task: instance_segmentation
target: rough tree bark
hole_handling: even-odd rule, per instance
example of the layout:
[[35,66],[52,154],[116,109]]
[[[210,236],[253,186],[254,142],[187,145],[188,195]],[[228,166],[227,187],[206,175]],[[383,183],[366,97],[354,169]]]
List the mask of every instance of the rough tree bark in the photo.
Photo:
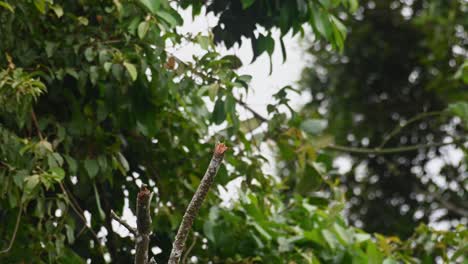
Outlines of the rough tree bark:
[[128,229],[135,237],[136,250],[135,259],[135,264],[142,264],[155,263],[154,260],[149,261],[148,258],[149,244],[151,232],[151,225],[150,204],[153,193],[148,189],[146,185],[143,185],[140,190],[137,196],[137,227],[136,229],[132,227],[124,220],[117,216],[116,212],[111,211],[111,217]]
[[144,185],[140,190],[137,197],[137,229],[138,235],[136,238],[136,245],[135,264],[144,264],[148,263],[148,255],[149,245],[151,230],[151,226],[150,203],[152,196],[152,192]]
[[[224,144],[220,143],[215,146],[214,153],[207,170],[200,183],[186,210],[174,241],[168,264],[178,264],[184,250],[187,237],[192,227],[194,220],[197,215],[206,196],[212,184],[223,159],[225,151],[228,149]],[[157,264],[153,259],[149,260],[148,255],[151,230],[151,225],[150,204],[152,196],[152,192],[144,184],[140,190],[137,197],[137,229],[132,227],[111,210],[111,217],[128,229],[135,237],[136,249],[135,260],[135,264]]]
[[184,250],[187,237],[195,219],[206,196],[214,180],[214,178],[223,160],[224,154],[227,149],[225,145],[221,143],[216,145],[214,153],[210,163],[206,172],[202,179],[200,184],[197,189],[193,197],[186,210],[174,241],[168,264],[175,264],[179,263],[180,259]]

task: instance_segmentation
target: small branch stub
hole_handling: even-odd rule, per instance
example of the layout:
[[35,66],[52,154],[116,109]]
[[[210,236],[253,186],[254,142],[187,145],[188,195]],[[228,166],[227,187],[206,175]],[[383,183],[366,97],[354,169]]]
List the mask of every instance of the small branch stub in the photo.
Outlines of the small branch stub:
[[224,155],[228,148],[222,143],[220,143],[215,146],[214,153],[206,172],[201,181],[186,210],[174,241],[168,264],[178,264],[184,250],[187,237],[192,227],[193,223],[210,188],[214,180],[214,178],[222,162]]
[[137,196],[137,230],[138,234],[136,237],[136,245],[135,264],[147,264],[149,260],[148,257],[149,244],[151,231],[151,226],[150,203],[152,196],[152,192],[144,184],[140,189],[140,190]]

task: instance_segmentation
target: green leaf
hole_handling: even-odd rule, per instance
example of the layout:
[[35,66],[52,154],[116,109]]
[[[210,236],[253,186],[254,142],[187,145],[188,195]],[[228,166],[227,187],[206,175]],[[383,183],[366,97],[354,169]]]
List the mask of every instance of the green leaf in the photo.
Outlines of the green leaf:
[[129,166],[128,162],[125,157],[124,157],[122,153],[118,152],[117,155],[117,156],[119,163],[121,166],[123,170],[123,172],[125,172],[129,171]]
[[225,107],[226,113],[232,115],[230,114],[235,114],[236,112],[235,108],[236,104],[234,97],[230,94],[226,95]]
[[106,170],[107,166],[107,159],[105,155],[100,155],[98,158],[98,163],[101,170]]
[[79,24],[85,26],[87,26],[89,23],[89,21],[86,17],[80,16],[77,18]]
[[25,179],[26,183],[24,187],[24,189],[25,193],[30,194],[39,183],[40,181],[39,175],[33,175],[31,176],[30,176]]
[[156,14],[156,13],[159,9],[161,2],[161,0],[140,0],[140,1],[152,14]]
[[36,206],[34,211],[34,215],[38,217],[39,218],[43,218],[44,216],[45,210],[45,199],[44,199],[38,198],[40,199],[36,199]]
[[119,81],[123,80],[122,79],[123,74],[124,70],[121,64],[112,64],[111,69],[112,74],[116,80],[117,79]]
[[338,238],[343,245],[346,245],[351,243],[352,242],[352,238],[350,233],[344,228],[338,224],[336,223],[335,222],[333,226],[336,232]]
[[57,262],[63,264],[83,264],[87,262],[81,258],[81,257],[68,247],[65,247],[63,251],[64,253],[59,257]]
[[265,36],[261,36],[259,39],[259,45],[261,49],[267,52],[270,56],[273,54],[274,48],[274,43],[275,45],[273,38],[269,35]]
[[451,258],[451,261],[453,261],[453,263],[456,263],[457,259],[461,257],[462,256],[467,256],[468,254],[468,244],[458,247],[460,248],[454,252]]
[[333,34],[336,46],[340,52],[343,50],[344,46],[344,41],[346,37],[346,28],[340,20],[334,16],[330,16],[331,20],[333,24]]
[[70,172],[75,173],[77,172],[77,168],[78,168],[76,160],[72,158],[72,157],[68,155],[64,155],[66,161],[68,165]]
[[69,225],[65,225],[66,231],[66,235],[69,243],[72,244],[74,243],[75,239],[74,233],[74,229],[73,227]]
[[99,166],[97,161],[93,159],[86,159],[84,162],[84,166],[90,178],[94,178],[97,174],[99,170]]
[[382,255],[377,248],[375,244],[371,241],[367,244],[366,254],[367,252],[368,262],[370,264],[381,264],[382,262]]
[[20,188],[23,188],[24,180],[25,182],[26,177],[28,177],[29,173],[27,170],[20,170],[14,174],[13,179],[14,183]]
[[11,5],[3,1],[0,1],[0,7],[4,7],[4,8],[9,10],[10,12],[14,13],[14,10]]
[[357,243],[361,243],[365,241],[367,241],[371,239],[371,235],[370,235],[366,233],[355,233],[354,235],[354,239]]
[[358,8],[359,6],[358,0],[349,0],[349,8],[350,12],[354,13]]
[[309,194],[317,190],[320,186],[322,182],[322,179],[320,174],[315,168],[315,167],[308,164],[305,164],[304,168],[304,172],[301,174],[297,185],[296,186],[296,191],[299,193],[304,195]]
[[63,169],[59,167],[55,167],[50,169],[51,175],[57,182],[59,182],[63,180],[65,176],[65,173]]
[[226,118],[226,114],[223,100],[220,98],[219,97],[217,101],[216,101],[212,115],[212,121],[216,124],[218,125],[222,123]]
[[314,135],[321,133],[326,127],[327,126],[327,122],[325,120],[319,119],[307,119],[301,123],[300,128],[306,132]]
[[328,40],[332,40],[332,26],[329,19],[328,12],[325,11],[319,8],[316,4],[312,4],[312,24],[315,29],[324,37]]
[[256,222],[252,222],[251,224],[260,234],[264,238],[268,241],[272,239],[271,235],[259,224]]
[[280,43],[283,59],[283,63],[285,63],[287,59],[287,54],[284,42],[282,36],[280,39]]
[[59,5],[55,4],[57,5],[54,5],[53,4],[52,9],[58,18],[62,17],[64,13],[63,8]]
[[99,193],[95,184],[93,182],[93,188],[95,196],[97,206],[100,218],[103,220],[105,219],[105,214],[102,208],[100,201],[100,197]]
[[250,7],[255,1],[256,0],[241,0],[243,10],[244,9],[246,9]]
[[97,66],[91,66],[89,69],[89,76],[91,81],[93,85],[96,85],[97,81],[99,77],[99,75],[98,71],[99,71]]
[[92,47],[89,47],[85,49],[84,53],[85,57],[88,62],[92,62],[94,59],[96,55],[96,53]]
[[214,228],[215,222],[210,220],[205,220],[203,226],[203,230],[204,234],[211,242],[215,243]]
[[55,152],[51,154],[53,155],[52,156],[55,160],[59,166],[62,166],[64,161],[62,157],[59,153]]
[[104,70],[108,73],[110,70],[112,66],[112,63],[110,62],[105,62],[103,68],[104,66]]
[[144,38],[148,31],[150,26],[150,22],[148,21],[142,21],[138,26],[137,33],[139,38],[142,39]]
[[258,38],[256,39],[252,39],[252,43],[254,55],[253,56],[252,62],[256,60],[256,58],[265,52],[267,52],[270,56],[273,54],[274,48],[274,42],[273,38],[269,35],[265,36],[265,35],[260,34]]
[[242,62],[237,56],[233,55],[227,55],[221,58],[221,59],[224,63],[229,69],[237,69],[241,67],[242,66]]
[[240,131],[244,133],[247,133],[254,130],[259,127],[262,123],[255,117],[254,117],[247,119],[240,122]]
[[325,240],[329,246],[332,250],[335,250],[338,245],[338,242],[332,232],[326,229],[323,229],[321,232]]
[[210,85],[208,89],[208,93],[209,97],[212,102],[215,100],[216,96],[218,93],[219,88],[219,84],[218,83],[214,83]]
[[448,109],[448,111],[457,116],[461,118],[462,122],[463,122],[465,127],[468,128],[468,102],[457,102],[449,105],[447,109]]
[[46,2],[45,0],[34,0],[34,5],[36,6],[37,10],[38,10],[43,14],[45,14]]
[[208,50],[211,44],[210,38],[206,36],[198,35],[197,34],[196,40],[198,44],[199,44],[202,49],[207,50]]
[[178,14],[174,12],[167,12],[163,10],[160,10],[155,14],[159,17],[168,23],[171,27],[175,27],[181,25],[181,22],[182,20]]
[[123,63],[127,71],[131,77],[132,81],[135,81],[137,78],[137,70],[135,66],[135,65],[132,64],[127,62],[125,62]]
[[98,56],[99,62],[100,64],[104,64],[109,61],[111,60],[111,56],[108,50],[104,49],[102,49],[98,52]]
[[387,258],[381,263],[384,264],[398,264],[400,263],[396,260],[392,258]]

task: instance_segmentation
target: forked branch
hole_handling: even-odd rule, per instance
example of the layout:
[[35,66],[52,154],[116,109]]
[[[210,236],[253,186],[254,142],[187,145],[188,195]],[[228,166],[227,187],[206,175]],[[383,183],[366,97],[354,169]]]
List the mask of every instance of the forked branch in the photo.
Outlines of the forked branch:
[[150,204],[152,197],[153,193],[148,189],[146,185],[143,185],[138,193],[137,198],[137,211],[136,215],[137,219],[137,227],[136,229],[129,225],[126,221],[122,219],[113,211],[111,211],[111,217],[128,229],[135,237],[136,250],[135,257],[135,264],[151,264],[156,263],[153,259],[149,260],[148,256],[149,246],[151,231],[151,225]]
[[[174,241],[168,264],[178,264],[184,250],[187,237],[192,227],[193,223],[210,188],[218,171],[224,157],[224,153],[228,148],[222,143],[216,145],[213,156],[203,178],[186,210]],[[137,197],[137,229],[133,228],[124,220],[111,211],[111,217],[124,226],[135,236],[136,249],[135,258],[135,264],[156,264],[154,259],[149,260],[148,256],[151,228],[150,202],[152,197],[152,193],[144,184],[140,190]]]

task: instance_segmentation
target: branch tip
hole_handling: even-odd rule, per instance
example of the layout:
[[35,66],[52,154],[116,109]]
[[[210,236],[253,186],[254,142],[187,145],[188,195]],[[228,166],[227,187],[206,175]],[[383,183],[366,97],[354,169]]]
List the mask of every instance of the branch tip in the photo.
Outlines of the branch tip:
[[148,200],[151,195],[151,191],[148,189],[146,185],[142,185],[139,192],[138,193],[137,198],[139,202],[142,201]]
[[223,155],[228,149],[228,147],[223,143],[218,143],[215,147],[215,155]]

